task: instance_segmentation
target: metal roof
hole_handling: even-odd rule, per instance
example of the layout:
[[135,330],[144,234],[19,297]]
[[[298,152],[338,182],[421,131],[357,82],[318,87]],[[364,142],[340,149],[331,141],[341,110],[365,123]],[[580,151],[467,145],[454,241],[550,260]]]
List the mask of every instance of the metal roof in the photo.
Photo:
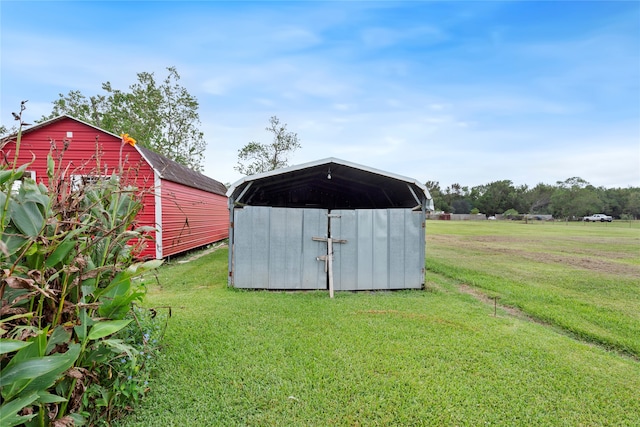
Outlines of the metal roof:
[[245,177],[232,184],[227,193],[231,203],[259,206],[286,207],[314,207],[330,209],[371,209],[424,207],[428,210],[433,210],[433,202],[426,187],[414,179],[335,158],[327,158],[315,161]]
[[136,144],[135,147],[141,154],[144,158],[160,176],[163,179],[206,191],[224,196],[226,192],[226,188],[224,184],[174,161],[149,149]]

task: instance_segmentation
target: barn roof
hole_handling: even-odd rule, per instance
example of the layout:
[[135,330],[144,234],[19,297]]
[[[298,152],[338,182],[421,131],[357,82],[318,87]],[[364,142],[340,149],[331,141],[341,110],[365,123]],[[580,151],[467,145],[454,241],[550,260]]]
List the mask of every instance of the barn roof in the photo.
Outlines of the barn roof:
[[334,158],[329,158],[245,177],[234,183],[226,193],[232,203],[259,206],[288,207],[314,207],[330,209],[353,209],[364,208],[371,209],[424,207],[428,210],[433,210],[433,202],[426,187],[414,179]]
[[135,146],[149,164],[160,174],[161,178],[191,187],[222,195],[224,196],[226,192],[226,187],[221,183],[174,161],[151,150],[137,145]]
[[[164,179],[190,187],[199,189],[224,196],[226,192],[226,187],[221,183],[207,176],[193,170],[151,150],[136,144],[134,147],[157,173]],[[64,119],[70,119],[119,139],[122,138],[120,136],[74,117],[67,115],[61,115],[56,117],[23,129],[22,133],[23,135],[51,124]],[[9,141],[15,140],[17,133],[0,138],[0,147]]]
[[[97,130],[111,135],[117,138],[121,137],[91,124],[83,121],[74,117],[67,115],[61,115],[56,117],[55,117],[33,125],[24,125],[29,126],[22,130],[22,135],[27,134],[33,131],[47,126],[64,119],[70,119],[92,128]],[[10,134],[0,139],[3,143],[17,139],[17,131],[16,133]]]

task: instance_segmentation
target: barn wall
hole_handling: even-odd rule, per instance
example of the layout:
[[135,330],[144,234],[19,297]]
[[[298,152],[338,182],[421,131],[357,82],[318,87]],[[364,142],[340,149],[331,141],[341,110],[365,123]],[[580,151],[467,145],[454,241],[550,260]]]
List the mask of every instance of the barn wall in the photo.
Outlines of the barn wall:
[[[155,226],[155,215],[153,205],[153,170],[141,157],[135,148],[127,144],[123,145],[121,139],[95,128],[71,119],[64,118],[23,134],[20,147],[18,165],[25,164],[36,158],[27,170],[35,172],[36,181],[48,185],[47,169],[47,155],[51,152],[54,141],[58,151],[52,152],[54,159],[58,160],[58,154],[67,143],[68,147],[64,154],[62,160],[57,166],[68,167],[68,175],[86,175],[99,168],[101,175],[109,175],[120,170],[120,159],[124,160],[121,178],[133,184],[145,192],[143,201],[144,207],[137,217],[138,226]],[[5,159],[12,161],[16,148],[14,143],[9,143],[0,151],[1,162]],[[150,241],[141,256],[155,257],[155,245]],[[95,160],[98,147],[101,153],[99,160]],[[155,239],[155,232],[151,235]]]
[[229,233],[227,197],[196,189],[166,180],[161,180],[160,194],[162,217],[161,231],[162,237],[162,258],[228,238]]

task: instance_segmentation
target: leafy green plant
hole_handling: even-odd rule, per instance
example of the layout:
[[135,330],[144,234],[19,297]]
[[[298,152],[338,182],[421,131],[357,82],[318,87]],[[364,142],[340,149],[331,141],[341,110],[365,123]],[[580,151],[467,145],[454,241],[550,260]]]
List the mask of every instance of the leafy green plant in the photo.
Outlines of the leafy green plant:
[[21,125],[15,141],[15,156],[12,164],[0,167],[0,298],[2,302],[0,309],[0,425],[47,425],[57,419],[57,425],[83,424],[87,413],[101,408],[99,399],[83,401],[83,394],[89,388],[104,387],[103,394],[110,395],[114,382],[105,382],[110,362],[123,355],[135,358],[139,347],[113,335],[123,332],[134,320],[130,314],[134,303],[141,301],[146,292],[144,282],[135,279],[138,275],[160,266],[161,261],[136,262],[135,258],[149,228],[135,226],[135,217],[141,206],[138,190],[120,180],[122,173],[73,189],[65,178],[68,171],[50,154],[48,158],[48,188],[24,176],[29,164],[17,166],[21,135]]
[[92,373],[101,379],[89,385],[82,395],[80,412],[84,415],[90,425],[110,425],[111,420],[131,410],[131,405],[139,402],[140,398],[150,389],[151,378],[160,355],[160,345],[169,316],[168,312],[134,306],[127,316],[130,321],[127,326],[109,339],[103,341],[104,345],[113,349],[120,349],[119,353],[115,351],[96,352],[96,356],[101,356],[105,359]]
[[508,219],[521,219],[522,217],[516,209],[511,208],[511,209],[506,210],[503,214],[504,217]]

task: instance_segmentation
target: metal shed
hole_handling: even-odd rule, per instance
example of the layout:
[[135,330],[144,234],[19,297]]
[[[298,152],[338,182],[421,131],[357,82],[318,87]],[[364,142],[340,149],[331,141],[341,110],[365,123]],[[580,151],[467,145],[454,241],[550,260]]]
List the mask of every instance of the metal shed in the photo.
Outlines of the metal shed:
[[229,252],[229,285],[239,288],[290,290],[329,290],[333,297],[333,290],[365,290],[420,289],[424,284],[425,238],[425,212],[433,210],[433,203],[426,186],[413,179],[334,158],[321,160],[246,177],[233,184],[227,191],[230,215]]

